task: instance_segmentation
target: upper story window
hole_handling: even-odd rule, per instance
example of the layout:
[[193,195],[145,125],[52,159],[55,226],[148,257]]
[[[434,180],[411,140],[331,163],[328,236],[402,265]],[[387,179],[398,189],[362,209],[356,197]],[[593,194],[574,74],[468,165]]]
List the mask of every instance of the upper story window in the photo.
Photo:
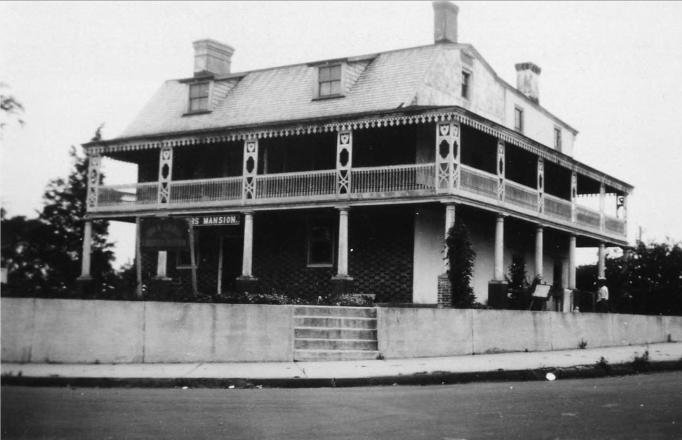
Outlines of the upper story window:
[[471,73],[465,70],[462,71],[462,76],[461,95],[463,98],[470,99],[470,95]]
[[208,82],[200,82],[200,83],[189,84],[189,106],[188,110],[190,113],[194,112],[209,111],[209,96],[210,86]]
[[519,107],[515,107],[514,112],[514,129],[520,132],[523,133],[524,127],[524,114],[523,109]]
[[557,151],[561,151],[562,149],[562,135],[561,128],[555,126],[554,131],[554,146]]
[[341,64],[319,67],[318,74],[318,97],[336,96],[341,94]]

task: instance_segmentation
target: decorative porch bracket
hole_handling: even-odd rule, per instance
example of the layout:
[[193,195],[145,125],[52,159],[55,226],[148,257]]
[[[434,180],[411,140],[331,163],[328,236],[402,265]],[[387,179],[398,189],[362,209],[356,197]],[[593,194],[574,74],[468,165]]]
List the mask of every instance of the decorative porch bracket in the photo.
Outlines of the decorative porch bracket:
[[243,169],[243,185],[242,200],[244,201],[251,200],[256,198],[256,181],[258,158],[258,139],[248,139],[244,141],[244,152],[243,156],[244,160]]
[[505,201],[505,142],[500,139],[497,145],[497,175],[498,179],[497,194],[499,203]]
[[436,178],[435,185],[437,193],[453,193],[455,188],[459,188],[460,174],[460,126],[458,122],[441,122],[436,124],[436,150],[435,154],[436,160]]
[[542,157],[538,157],[537,164],[537,180],[538,202],[538,213],[543,215],[544,211],[544,160]]
[[88,168],[87,191],[87,208],[95,208],[98,203],[98,198],[100,179],[101,154],[97,153],[88,155]]
[[352,162],[353,138],[351,130],[345,130],[337,132],[336,178],[336,192],[337,196],[346,198],[350,197],[351,189],[351,172],[350,170]]
[[173,149],[169,146],[165,146],[160,149],[159,170],[158,204],[162,205],[170,203],[171,192],[170,185],[172,177],[173,159]]
[[577,189],[577,175],[576,171],[572,171],[571,174],[570,190],[571,206],[571,221],[575,224],[577,217],[576,207]]

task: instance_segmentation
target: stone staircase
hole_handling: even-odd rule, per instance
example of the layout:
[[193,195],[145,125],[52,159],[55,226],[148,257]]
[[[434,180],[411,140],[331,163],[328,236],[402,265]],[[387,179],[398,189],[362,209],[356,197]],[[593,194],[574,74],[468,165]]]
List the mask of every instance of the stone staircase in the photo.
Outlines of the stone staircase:
[[355,307],[297,306],[294,310],[294,361],[325,361],[374,359],[378,358],[376,308]]

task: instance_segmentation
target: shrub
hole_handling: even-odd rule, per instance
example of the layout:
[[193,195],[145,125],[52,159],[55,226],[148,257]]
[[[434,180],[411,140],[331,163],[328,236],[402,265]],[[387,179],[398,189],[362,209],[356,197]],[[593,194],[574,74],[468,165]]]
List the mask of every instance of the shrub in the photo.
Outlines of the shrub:
[[475,299],[471,285],[471,281],[476,253],[473,250],[467,227],[461,221],[457,220],[452,228],[449,229],[446,241],[447,251],[447,257],[449,264],[448,276],[451,284],[452,300],[452,306],[456,308],[472,308]]

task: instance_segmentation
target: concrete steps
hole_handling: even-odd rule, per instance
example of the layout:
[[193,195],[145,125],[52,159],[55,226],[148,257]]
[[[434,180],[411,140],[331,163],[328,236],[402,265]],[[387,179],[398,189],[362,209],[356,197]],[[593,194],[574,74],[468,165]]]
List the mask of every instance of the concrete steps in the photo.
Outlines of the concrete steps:
[[376,309],[372,308],[350,307],[299,306],[294,309],[294,361],[327,361],[376,359],[379,354],[377,350]]

